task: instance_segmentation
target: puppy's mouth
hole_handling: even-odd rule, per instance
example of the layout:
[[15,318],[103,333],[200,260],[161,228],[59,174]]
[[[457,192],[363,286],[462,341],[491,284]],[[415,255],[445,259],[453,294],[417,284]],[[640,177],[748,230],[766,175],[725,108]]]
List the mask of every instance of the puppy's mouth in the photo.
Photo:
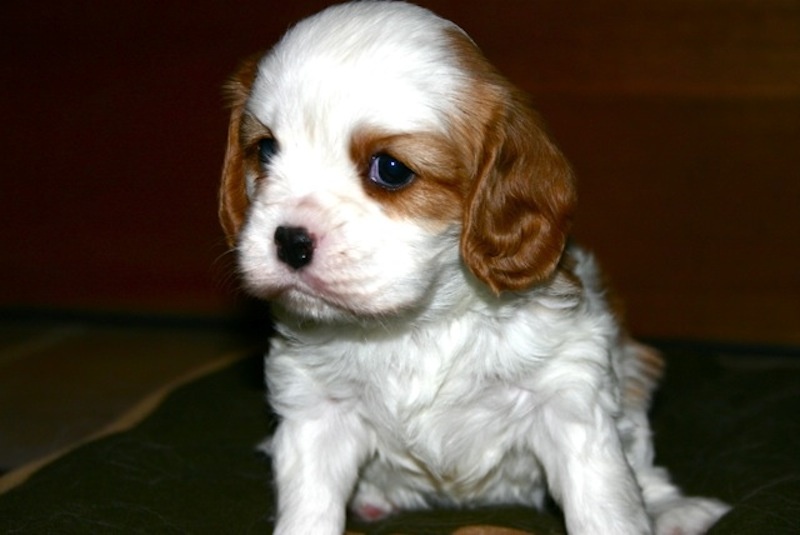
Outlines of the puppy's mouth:
[[344,317],[351,318],[359,317],[355,311],[346,306],[346,304],[336,301],[324,298],[317,294],[310,293],[298,288],[291,288],[283,290],[274,301],[286,310],[296,316],[307,318],[327,320]]
[[335,292],[327,292],[312,288],[301,283],[288,286],[276,293],[272,300],[287,311],[298,317],[327,321],[334,320],[359,321],[395,315],[401,311],[403,307],[378,307],[369,299],[364,299],[341,295]]
[[259,296],[267,299],[295,317],[324,321],[339,321],[360,323],[381,320],[403,314],[419,306],[419,296],[402,296],[392,293],[391,289],[371,278],[348,277],[342,274],[326,273],[329,277],[319,276],[314,269],[303,269],[292,272],[283,278],[280,285],[269,288],[252,288]]
[[346,310],[348,309],[346,298],[331,291],[328,284],[325,281],[311,273],[302,273],[294,276],[292,282],[280,289],[275,297],[276,300],[285,301],[292,301],[298,298],[304,302],[310,300],[321,301],[330,306]]

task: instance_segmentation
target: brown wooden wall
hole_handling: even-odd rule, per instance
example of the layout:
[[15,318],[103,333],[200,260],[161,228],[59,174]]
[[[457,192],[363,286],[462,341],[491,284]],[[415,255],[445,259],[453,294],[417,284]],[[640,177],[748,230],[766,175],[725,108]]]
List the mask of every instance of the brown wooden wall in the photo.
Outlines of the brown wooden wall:
[[[632,329],[640,335],[783,344],[800,344],[800,174],[796,160],[800,146],[800,4],[792,0],[698,0],[601,2],[431,0],[420,2],[462,25],[509,78],[530,91],[579,176],[581,200],[576,236],[597,252],[626,304]],[[224,248],[215,215],[216,183],[222,157],[226,121],[218,88],[242,56],[270,46],[290,23],[328,3],[314,0],[222,2],[51,1],[6,3],[0,8],[2,155],[0,203],[0,305],[224,313],[232,308],[234,283],[225,274]]]

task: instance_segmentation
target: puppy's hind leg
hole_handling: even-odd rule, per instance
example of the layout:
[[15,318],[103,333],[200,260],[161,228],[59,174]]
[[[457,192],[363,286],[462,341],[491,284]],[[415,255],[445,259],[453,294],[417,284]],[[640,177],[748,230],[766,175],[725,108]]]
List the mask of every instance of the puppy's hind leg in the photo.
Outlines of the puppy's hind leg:
[[647,512],[652,520],[656,535],[698,535],[704,533],[722,516],[729,510],[729,506],[715,499],[685,496],[670,480],[669,474],[665,469],[653,466],[654,454],[649,421],[646,412],[650,404],[652,393],[663,371],[664,364],[658,351],[628,339],[618,356],[623,378],[622,390],[624,415],[619,419],[617,424],[626,445],[626,454],[641,488]]
[[642,488],[646,508],[653,521],[655,535],[700,535],[707,532],[730,508],[727,504],[716,499],[701,497],[689,497],[682,495],[681,491],[672,483],[666,470],[659,467],[651,467],[637,472],[636,476]]

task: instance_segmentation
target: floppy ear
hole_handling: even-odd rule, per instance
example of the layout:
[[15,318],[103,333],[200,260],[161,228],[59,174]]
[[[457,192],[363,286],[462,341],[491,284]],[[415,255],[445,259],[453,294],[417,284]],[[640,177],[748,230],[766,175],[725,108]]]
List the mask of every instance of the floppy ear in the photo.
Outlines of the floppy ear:
[[257,72],[258,58],[254,56],[243,63],[234,75],[224,87],[225,94],[231,111],[225,156],[219,195],[219,207],[218,212],[220,221],[225,233],[227,241],[230,246],[234,246],[239,231],[243,223],[249,203],[246,190],[246,180],[243,156],[243,149],[240,142],[240,128],[246,102]]
[[511,90],[494,121],[489,122],[483,144],[483,156],[466,203],[461,241],[462,257],[472,272],[495,292],[524,290],[546,280],[556,268],[566,243],[576,202],[576,196],[571,169],[566,160],[544,131],[538,118],[519,91]]

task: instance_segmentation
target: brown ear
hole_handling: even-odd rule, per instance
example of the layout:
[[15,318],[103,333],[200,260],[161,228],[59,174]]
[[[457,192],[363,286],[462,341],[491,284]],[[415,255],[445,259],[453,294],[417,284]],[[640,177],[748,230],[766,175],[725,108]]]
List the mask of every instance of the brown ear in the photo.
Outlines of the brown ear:
[[568,163],[544,131],[538,118],[520,93],[513,90],[484,137],[482,161],[467,201],[461,240],[461,250],[464,260],[473,273],[496,293],[523,290],[544,281],[552,274],[560,259],[569,232],[576,199],[572,173]]
[[219,218],[226,235],[227,242],[231,247],[235,244],[238,233],[243,223],[249,203],[246,190],[246,180],[242,146],[240,142],[240,128],[246,102],[256,75],[259,56],[255,56],[243,62],[239,69],[226,85],[224,89],[231,111],[225,156],[219,195]]

